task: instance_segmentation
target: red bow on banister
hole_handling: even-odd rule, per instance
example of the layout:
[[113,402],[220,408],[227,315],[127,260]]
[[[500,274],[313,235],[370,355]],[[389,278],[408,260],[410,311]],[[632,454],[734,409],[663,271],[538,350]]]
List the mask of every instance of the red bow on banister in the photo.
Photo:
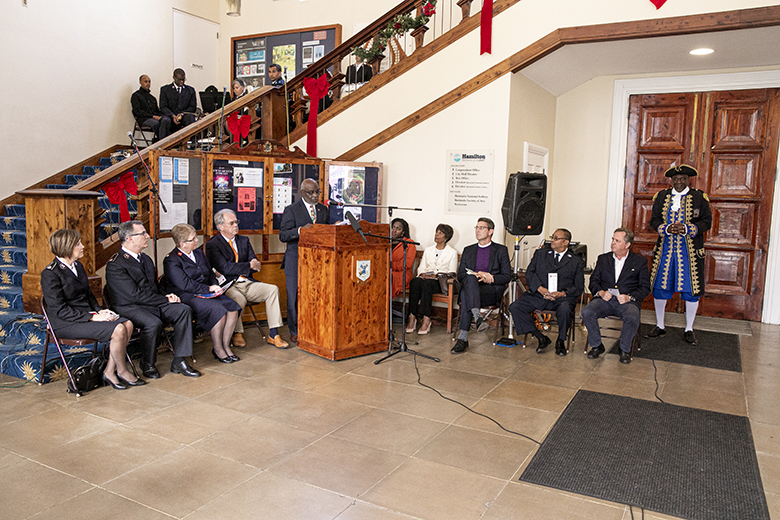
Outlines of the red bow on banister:
[[492,54],[492,29],[493,7],[493,0],[484,0],[481,12],[480,41],[480,55],[485,53]]
[[103,189],[107,196],[111,204],[119,204],[120,210],[120,218],[121,222],[131,221],[128,208],[128,204],[125,192],[129,193],[133,195],[137,195],[137,186],[133,176],[133,172],[131,171],[124,174],[117,179],[104,185]]
[[305,89],[310,99],[310,111],[307,126],[307,153],[313,156],[317,156],[317,116],[319,108],[319,101],[328,93],[329,87],[328,79],[326,74],[323,74],[317,78],[304,78],[303,83]]
[[251,124],[251,119],[249,115],[239,116],[236,111],[228,116],[227,123],[228,129],[232,135],[234,141],[238,141],[239,136],[244,139],[248,138]]

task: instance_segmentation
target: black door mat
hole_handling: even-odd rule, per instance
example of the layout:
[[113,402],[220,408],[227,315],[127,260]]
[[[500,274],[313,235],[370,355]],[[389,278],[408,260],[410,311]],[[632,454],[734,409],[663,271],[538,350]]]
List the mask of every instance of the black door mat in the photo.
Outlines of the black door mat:
[[748,418],[744,417],[625,397],[580,390],[568,405],[521,476],[521,481],[642,508],[660,513],[693,520],[770,519]]

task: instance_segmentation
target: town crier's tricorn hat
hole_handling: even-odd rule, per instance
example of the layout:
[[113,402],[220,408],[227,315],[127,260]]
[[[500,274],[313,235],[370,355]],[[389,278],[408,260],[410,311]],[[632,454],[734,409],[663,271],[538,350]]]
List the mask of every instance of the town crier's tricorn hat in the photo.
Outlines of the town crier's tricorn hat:
[[690,166],[682,164],[684,165],[675,166],[670,168],[666,171],[664,175],[669,178],[679,174],[686,175],[689,177],[693,177],[699,175],[696,169]]

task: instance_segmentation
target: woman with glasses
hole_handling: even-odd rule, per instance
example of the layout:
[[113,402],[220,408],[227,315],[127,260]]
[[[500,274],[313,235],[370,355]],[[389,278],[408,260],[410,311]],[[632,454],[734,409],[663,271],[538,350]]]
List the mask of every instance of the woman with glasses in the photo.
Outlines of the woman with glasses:
[[131,386],[142,386],[146,383],[128,370],[125,362],[127,345],[133,331],[133,323],[109,310],[101,308],[90,288],[86,272],[79,259],[83,257],[84,249],[79,231],[67,229],[61,229],[53,232],[49,239],[51,252],[57,257],[41,272],[41,286],[50,324],[56,335],[61,338],[70,339],[90,338],[109,345],[109,357],[106,368],[102,376],[105,383],[110,384],[114,389],[123,390]]
[[240,305],[230,298],[222,294],[215,296],[221,289],[216,280],[216,276],[203,251],[197,249],[198,239],[195,228],[188,224],[176,224],[171,231],[176,247],[164,259],[164,272],[170,290],[193,309],[199,325],[205,330],[210,332],[214,347],[211,354],[221,363],[232,363],[239,360],[230,349],[230,341],[241,309]]
[[446,224],[439,224],[436,229],[434,240],[434,244],[426,248],[418,268],[418,276],[412,279],[409,285],[409,319],[406,332],[415,332],[418,317],[423,318],[418,334],[428,334],[431,326],[432,300],[433,294],[442,292],[438,274],[456,274],[458,265],[458,255],[456,250],[447,244],[454,234],[453,228]]
[[[394,298],[402,293],[404,289],[408,288],[413,276],[413,265],[416,254],[416,250],[415,246],[411,244],[407,245],[406,262],[404,265],[404,249],[402,241],[411,241],[408,223],[403,219],[397,218],[392,220],[391,224],[392,248],[392,298]],[[404,271],[406,271],[406,286],[404,287],[403,281]]]

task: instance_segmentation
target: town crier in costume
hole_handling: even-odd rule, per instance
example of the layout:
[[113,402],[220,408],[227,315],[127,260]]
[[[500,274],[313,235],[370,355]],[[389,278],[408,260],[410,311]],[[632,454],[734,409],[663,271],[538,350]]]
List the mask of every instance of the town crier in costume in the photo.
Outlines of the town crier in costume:
[[686,303],[686,326],[684,334],[685,341],[693,345],[699,344],[693,332],[693,324],[698,307],[698,302],[704,291],[704,233],[710,229],[712,220],[708,196],[702,191],[688,186],[690,177],[697,176],[697,172],[692,166],[683,165],[673,167],[665,172],[665,176],[671,179],[672,186],[655,194],[650,225],[659,235],[654,251],[651,277],[657,324],[645,337],[654,338],[665,335],[664,316],[666,303],[676,291]]

